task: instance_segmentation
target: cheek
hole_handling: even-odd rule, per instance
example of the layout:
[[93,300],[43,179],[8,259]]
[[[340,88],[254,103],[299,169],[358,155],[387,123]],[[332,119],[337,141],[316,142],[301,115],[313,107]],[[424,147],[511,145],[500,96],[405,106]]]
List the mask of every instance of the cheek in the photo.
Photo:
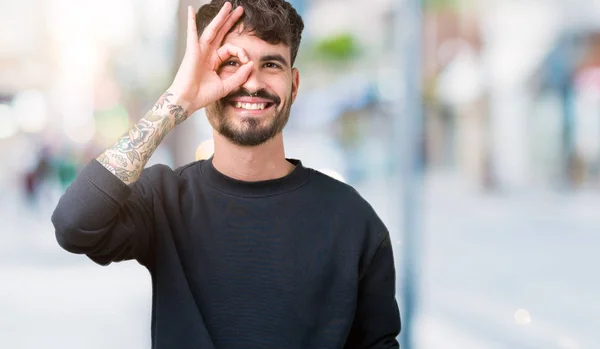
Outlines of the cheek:
[[214,102],[214,103],[207,105],[205,109],[206,110],[206,114],[209,120],[213,119],[211,120],[219,119],[221,116],[222,118],[224,106],[219,102]]
[[293,90],[291,85],[287,86],[282,87],[281,93],[280,96],[285,103],[291,103],[292,101],[293,94]]
[[279,96],[282,100],[287,99],[288,99],[292,92],[292,84],[286,79],[287,80],[277,79],[273,79],[270,84],[269,87],[272,92]]

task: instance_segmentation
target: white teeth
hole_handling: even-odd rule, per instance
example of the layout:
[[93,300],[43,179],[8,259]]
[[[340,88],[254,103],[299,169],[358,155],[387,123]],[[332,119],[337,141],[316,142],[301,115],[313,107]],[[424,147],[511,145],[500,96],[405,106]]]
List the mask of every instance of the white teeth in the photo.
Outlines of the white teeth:
[[249,110],[262,110],[266,107],[266,103],[248,103],[236,102],[236,108],[239,108]]

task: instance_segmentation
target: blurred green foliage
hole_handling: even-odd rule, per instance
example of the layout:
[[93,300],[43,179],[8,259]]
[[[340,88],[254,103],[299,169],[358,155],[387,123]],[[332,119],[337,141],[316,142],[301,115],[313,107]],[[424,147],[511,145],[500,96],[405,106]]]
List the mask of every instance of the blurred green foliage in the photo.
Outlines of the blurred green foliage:
[[316,57],[314,58],[332,61],[347,61],[357,57],[360,52],[360,48],[352,34],[347,33],[343,33],[338,35],[327,37],[316,42],[312,51]]
[[460,0],[421,0],[423,5],[426,10],[431,10],[450,9],[454,9],[459,7],[461,2]]

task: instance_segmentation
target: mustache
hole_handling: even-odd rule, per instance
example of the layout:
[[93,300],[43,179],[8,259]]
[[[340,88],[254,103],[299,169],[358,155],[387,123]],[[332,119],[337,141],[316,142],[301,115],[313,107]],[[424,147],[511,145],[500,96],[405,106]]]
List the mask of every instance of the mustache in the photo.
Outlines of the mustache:
[[272,101],[276,105],[280,104],[281,101],[279,97],[270,93],[264,89],[260,89],[252,93],[248,90],[244,88],[239,88],[239,89],[231,93],[222,99],[225,101],[232,100],[230,99],[241,97],[255,97],[265,99]]

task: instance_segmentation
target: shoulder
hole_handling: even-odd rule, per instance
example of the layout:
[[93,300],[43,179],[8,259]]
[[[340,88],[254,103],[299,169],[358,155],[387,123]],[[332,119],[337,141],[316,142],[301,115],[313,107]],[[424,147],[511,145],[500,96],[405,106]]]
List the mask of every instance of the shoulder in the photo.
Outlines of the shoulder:
[[311,180],[316,194],[321,199],[329,202],[339,209],[340,213],[357,219],[369,221],[379,221],[379,218],[371,204],[352,186],[317,170],[311,169],[313,173]]
[[143,169],[143,170],[138,181],[145,182],[155,185],[169,179],[174,178],[175,174],[172,168],[167,165],[163,164],[154,164]]
[[350,185],[342,181],[320,171],[315,169],[309,168],[312,173],[311,178],[312,185],[316,187],[316,189],[321,190],[321,195],[333,195],[354,196],[359,193]]
[[150,186],[158,191],[162,191],[162,189],[172,189],[188,182],[188,179],[200,162],[196,161],[173,169],[169,166],[165,164],[156,164],[146,167],[142,172],[139,180],[138,181],[138,185],[145,186]]
[[144,169],[141,177],[152,182],[153,181],[169,178],[174,179],[178,177],[184,177],[188,175],[198,166],[202,161],[195,161],[179,167],[173,169],[169,166],[165,164],[155,164]]
[[334,212],[331,218],[338,221],[344,233],[344,239],[348,240],[357,241],[362,250],[361,257],[363,264],[370,260],[375,253],[382,244],[387,241],[389,243],[390,235],[387,227],[375,210],[371,203],[352,186],[316,170],[311,170],[314,171],[312,178],[316,184],[316,195],[326,202],[322,207],[330,207]]

